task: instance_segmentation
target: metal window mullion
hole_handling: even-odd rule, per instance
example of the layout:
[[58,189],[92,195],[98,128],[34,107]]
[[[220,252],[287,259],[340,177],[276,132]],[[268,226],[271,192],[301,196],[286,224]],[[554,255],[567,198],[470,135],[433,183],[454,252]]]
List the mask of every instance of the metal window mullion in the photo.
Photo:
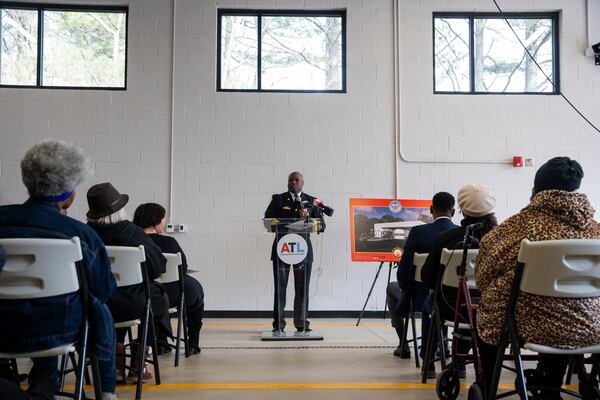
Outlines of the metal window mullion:
[[217,26],[217,59],[216,57],[217,62],[216,67],[217,87],[217,91],[222,89],[222,84],[221,80],[222,78],[221,74],[222,62],[222,48],[221,50],[222,42],[222,19],[225,17],[219,9],[218,15]]
[[2,50],[1,46],[2,40],[2,31],[3,23],[2,25],[3,19],[2,20],[3,12],[3,8],[0,8],[0,83],[3,81],[1,80],[2,74]]
[[44,11],[41,7],[38,10],[38,30],[37,35],[38,39],[37,48],[37,73],[36,86],[41,87],[43,84],[43,33],[44,25],[43,21],[44,19]]
[[469,58],[470,80],[470,92],[473,93],[475,92],[475,51],[474,22],[475,18],[471,15],[469,18],[469,50],[470,54]]
[[559,41],[559,33],[558,14],[552,15],[552,34],[553,38],[552,49],[552,62],[553,74],[552,78],[553,84],[553,93],[557,94],[561,93],[560,86],[560,76]]
[[342,80],[342,85],[341,90],[346,93],[347,87],[347,76],[346,59],[347,55],[346,40],[346,13],[345,10],[341,18],[341,29],[342,51],[341,58]]
[[261,35],[262,27],[262,14],[257,14],[257,90],[262,90],[262,33]]

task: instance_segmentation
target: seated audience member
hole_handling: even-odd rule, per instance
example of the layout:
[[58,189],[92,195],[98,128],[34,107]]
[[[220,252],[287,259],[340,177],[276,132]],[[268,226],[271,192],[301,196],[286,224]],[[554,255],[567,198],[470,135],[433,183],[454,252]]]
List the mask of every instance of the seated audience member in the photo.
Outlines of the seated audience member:
[[[440,264],[443,248],[451,249],[460,248],[464,237],[467,226],[477,223],[483,223],[483,227],[473,233],[478,240],[498,225],[493,211],[496,203],[495,197],[489,188],[483,185],[464,185],[459,191],[457,198],[459,207],[464,217],[461,221],[461,226],[444,232],[437,236],[421,272],[421,278],[427,288],[434,290],[437,283],[441,278],[443,270]],[[456,301],[456,289],[443,286],[442,291],[443,296],[439,297],[438,305],[442,319],[453,321]],[[429,295],[424,304],[422,311],[422,357],[425,352],[428,332],[430,325],[430,317],[433,307],[433,295]],[[459,341],[458,346],[459,353],[466,353],[470,347],[470,342]],[[428,377],[435,377],[435,369],[432,362],[428,367]],[[459,365],[461,378],[465,376],[465,365]]]
[[[491,378],[507,305],[513,282],[521,242],[524,238],[534,241],[565,239],[600,239],[600,225],[593,219],[594,211],[586,195],[577,192],[584,174],[579,163],[566,157],[556,157],[541,166],[535,175],[533,196],[529,205],[519,213],[504,222],[482,240],[479,254],[476,260],[476,283],[481,295],[477,316],[480,349],[486,378]],[[600,298],[583,299],[553,298],[521,293],[518,299],[516,315],[519,336],[525,341],[565,349],[597,344],[600,337]],[[561,355],[541,354],[544,373],[544,382],[540,399],[561,399],[559,389],[570,357]]]
[[[0,399],[11,400],[50,400],[54,398],[52,384],[49,380],[35,382],[35,385],[30,386],[26,391],[22,391],[17,383],[12,382],[2,377],[0,379]],[[6,258],[4,249],[0,244],[0,275],[7,259]],[[8,366],[1,365],[3,360],[0,360],[0,376],[5,372],[1,370],[4,368],[8,370]]]
[[[147,272],[150,280],[151,306],[155,321],[156,332],[157,338],[166,341],[167,336],[172,336],[168,310],[169,300],[164,288],[154,280],[166,271],[166,260],[160,248],[145,234],[143,230],[128,220],[127,214],[124,208],[129,199],[128,195],[119,193],[109,182],[94,185],[88,190],[87,195],[89,210],[86,215],[88,220],[88,225],[95,230],[107,246],[127,246],[136,247],[143,244],[145,252]],[[116,322],[128,321],[142,317],[146,299],[143,284],[117,288],[116,293],[106,302]],[[117,329],[117,352],[122,353],[124,349],[123,345],[126,334],[126,329]],[[123,359],[119,359],[119,380],[125,380],[123,364]],[[144,380],[149,380],[152,376],[149,371],[144,371]],[[128,378],[135,379],[135,373],[130,371]],[[135,345],[132,349],[132,354],[138,354]],[[136,361],[134,356],[131,365],[136,365]]]
[[[166,221],[165,217],[166,211],[161,205],[154,203],[147,203],[141,205],[136,209],[133,222],[144,230],[158,247],[165,253],[181,253],[182,261],[182,265],[185,273],[188,267],[185,254],[176,239],[170,236],[162,235],[165,231]],[[187,322],[190,354],[198,354],[201,350],[199,346],[199,336],[202,325],[202,319],[204,307],[204,293],[201,284],[195,279],[188,275],[184,275],[184,283],[185,303],[187,314]],[[170,300],[170,306],[174,307],[178,306],[178,300],[180,296],[179,282],[172,282],[163,284]]]
[[[436,236],[442,232],[457,227],[451,220],[454,214],[455,199],[450,193],[440,192],[433,196],[430,211],[434,219],[433,223],[412,227],[405,243],[401,260],[398,265],[397,274],[397,282],[391,282],[386,290],[392,325],[395,329],[400,341],[402,340],[404,327],[403,318],[408,314],[409,300],[413,296],[415,309],[420,310],[427,295],[427,290],[421,282],[416,282],[411,276],[413,269],[413,253],[428,253]],[[401,350],[400,345],[392,352],[396,356],[410,359],[410,352],[408,346]]]
[[[29,149],[21,162],[22,179],[31,197],[25,203],[0,207],[0,238],[70,238],[76,236],[80,238],[90,295],[91,350],[98,360],[104,400],[115,399],[115,342],[113,321],[105,302],[114,293],[116,286],[110,267],[109,259],[103,244],[96,232],[83,223],[64,215],[74,199],[76,189],[89,173],[92,164],[82,150],[74,145],[49,138]],[[5,321],[14,321],[9,324],[3,323],[0,333],[0,351],[34,351],[57,346],[74,341],[81,330],[82,305],[77,294],[32,300],[14,301],[0,301],[0,313]],[[38,380],[50,379],[54,387],[58,389],[58,357],[34,358],[30,381],[34,385]],[[22,337],[26,325],[28,340],[23,342]]]

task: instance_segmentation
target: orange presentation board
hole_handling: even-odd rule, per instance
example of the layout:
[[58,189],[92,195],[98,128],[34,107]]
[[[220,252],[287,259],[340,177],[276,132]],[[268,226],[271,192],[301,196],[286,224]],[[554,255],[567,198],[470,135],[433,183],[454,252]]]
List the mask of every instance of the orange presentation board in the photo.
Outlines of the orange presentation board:
[[411,228],[418,225],[433,222],[430,212],[431,200],[382,199],[350,198],[351,253],[352,261],[400,262],[405,241]]

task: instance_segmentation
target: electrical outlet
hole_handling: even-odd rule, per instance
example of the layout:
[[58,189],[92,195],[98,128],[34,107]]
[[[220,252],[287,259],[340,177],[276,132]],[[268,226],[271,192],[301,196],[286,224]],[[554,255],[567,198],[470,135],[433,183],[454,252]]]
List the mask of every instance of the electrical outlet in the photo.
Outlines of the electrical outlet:
[[166,227],[166,232],[169,233],[173,233],[174,231],[174,225],[172,224],[167,224]]
[[178,231],[179,233],[183,233],[187,232],[188,228],[187,224],[179,224],[178,227]]
[[527,167],[531,167],[535,166],[535,163],[534,158],[525,158],[524,163],[525,166]]

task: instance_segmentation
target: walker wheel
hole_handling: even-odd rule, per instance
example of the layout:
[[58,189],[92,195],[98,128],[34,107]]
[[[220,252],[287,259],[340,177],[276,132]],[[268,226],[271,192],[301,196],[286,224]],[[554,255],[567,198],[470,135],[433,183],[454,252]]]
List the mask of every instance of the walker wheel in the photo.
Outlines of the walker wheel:
[[483,395],[482,390],[478,383],[474,383],[469,387],[468,394],[468,400],[482,400],[484,399]]
[[[600,400],[600,391],[598,383],[596,379],[592,377],[587,378],[592,380],[591,386],[588,381],[587,383],[580,381],[578,385],[578,390],[581,395],[583,399],[590,400]],[[591,388],[591,393],[587,393],[590,386]]]
[[449,365],[438,377],[436,383],[436,391],[437,395],[440,400],[454,400],[458,397],[460,390],[460,384],[459,373],[457,369]]
[[[541,369],[536,368],[534,369],[526,369],[522,372],[524,372],[525,380],[525,384],[529,398],[534,398],[540,393],[544,380],[544,375]],[[517,380],[515,377],[515,387],[517,387]]]

